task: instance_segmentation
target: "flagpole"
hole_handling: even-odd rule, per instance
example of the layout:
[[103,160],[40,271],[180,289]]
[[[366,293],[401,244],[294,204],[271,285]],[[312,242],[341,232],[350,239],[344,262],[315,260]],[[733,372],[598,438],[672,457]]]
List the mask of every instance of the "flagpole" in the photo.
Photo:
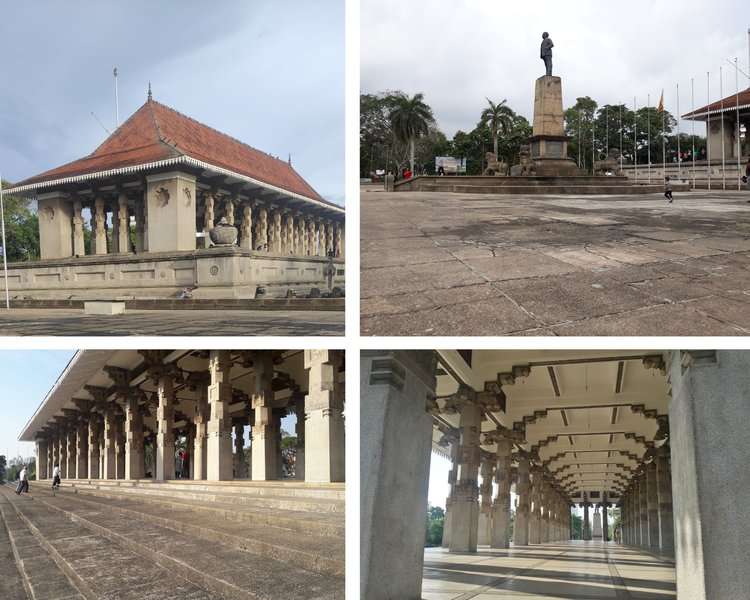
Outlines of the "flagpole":
[[578,132],[578,165],[579,169],[582,168],[581,158],[582,148],[581,125],[581,110],[579,106]]
[[721,145],[722,155],[722,189],[726,190],[725,156],[725,139],[724,116],[724,108],[723,85],[723,67],[720,65],[720,94],[721,102],[720,106],[721,114],[721,137],[722,141]]
[[592,171],[591,173],[593,177],[595,173],[594,167],[596,155],[595,148],[595,108],[592,114]]
[[647,107],[646,105],[647,113],[647,149],[648,171],[648,179],[649,185],[651,182],[651,149],[650,144],[651,140],[650,135],[650,93],[647,96]]
[[609,148],[609,141],[608,114],[608,107],[609,106],[605,105],[605,123],[606,127],[605,148],[605,155],[608,160],[609,154],[608,156]]
[[694,101],[694,79],[695,78],[691,77],[691,114],[693,114],[693,117],[691,120],[692,140],[692,167],[693,189],[694,191],[696,188],[696,177],[695,134],[695,128]]
[[8,276],[7,261],[6,238],[5,231],[4,210],[4,206],[2,182],[2,178],[0,175],[0,220],[2,232],[2,248],[3,262],[5,285],[6,309],[10,310],[9,293],[9,287]]
[[620,175],[622,174],[623,160],[623,138],[622,115],[622,103],[620,103],[619,108],[619,114],[620,136]]
[[665,114],[665,110],[662,106],[662,143],[663,149],[662,147],[663,153],[663,177],[666,177],[666,133]]
[[680,117],[681,119],[679,101],[680,101],[679,94],[679,82],[676,85],[676,90],[677,124],[677,151],[678,173],[678,180],[682,181],[681,180],[681,160],[682,160],[680,144]]
[[710,112],[710,72],[707,72],[707,134],[706,138],[707,146],[707,189],[711,191],[711,156],[710,133],[710,123],[711,119]]
[[634,166],[635,178],[636,184],[638,181],[638,172],[637,165],[638,167],[637,154],[637,101],[634,95],[634,147],[633,145],[634,153]]
[[739,104],[739,75],[738,58],[735,58],[736,88],[736,131],[737,149],[738,187],[738,191],[741,190],[741,178],[742,174],[741,169],[741,146],[740,133]]

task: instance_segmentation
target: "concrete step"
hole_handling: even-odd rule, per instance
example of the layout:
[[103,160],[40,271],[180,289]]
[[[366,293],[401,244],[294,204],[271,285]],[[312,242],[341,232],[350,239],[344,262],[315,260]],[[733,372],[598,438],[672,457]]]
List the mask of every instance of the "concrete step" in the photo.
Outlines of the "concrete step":
[[52,559],[38,541],[27,529],[4,496],[0,494],[0,597],[4,600],[35,600],[43,598],[50,600],[81,600],[85,598]]
[[166,487],[146,486],[114,486],[92,482],[88,484],[66,483],[64,487],[72,487],[78,490],[116,490],[122,494],[128,494],[146,497],[167,497],[172,498],[178,495],[181,499],[197,500],[207,503],[211,502],[230,503],[239,506],[247,506],[285,510],[320,512],[345,512],[344,500],[311,498],[299,498],[282,495],[246,495],[238,493],[221,491],[177,490]]
[[322,536],[343,537],[345,532],[344,513],[340,511],[315,513],[310,511],[300,511],[286,510],[282,512],[272,508],[244,506],[229,502],[207,502],[182,498],[178,492],[173,496],[152,496],[141,497],[136,494],[121,494],[118,488],[87,489],[78,487],[62,487],[62,492],[68,491],[88,498],[104,498],[127,501],[135,505],[144,504],[168,508],[192,510],[202,514],[208,514],[216,518],[239,522],[247,522],[259,525],[271,525],[295,531],[314,533]]
[[[427,184],[422,184],[418,191],[427,192],[447,192],[471,194],[511,194],[528,195],[543,194],[572,195],[627,195],[659,193],[663,191],[663,186],[657,185],[568,185],[532,186],[519,185],[493,186],[470,185],[435,186]],[[684,191],[677,186],[674,186],[674,191]]]
[[245,481],[247,480],[215,482],[187,480],[154,481],[149,479],[140,480],[68,479],[67,483],[76,485],[91,484],[101,486],[107,485],[117,487],[135,487],[153,489],[161,489],[195,491],[219,491],[223,493],[234,493],[247,496],[258,495],[321,498],[345,500],[345,487],[344,483],[324,484],[312,484],[290,480],[261,482]]
[[[6,517],[11,513],[15,518],[14,529],[31,547],[29,540],[33,540],[46,554],[37,553],[24,558],[26,568],[33,573],[31,583],[35,578],[44,582],[29,597],[38,600],[70,598],[133,600],[145,598],[171,600],[186,598],[193,600],[209,600],[215,596],[131,551],[121,548],[104,537],[91,534],[90,530],[49,508],[31,495],[11,498],[14,494],[11,488],[3,486],[0,491],[9,508],[2,509]],[[66,596],[56,595],[55,585],[62,585],[61,593],[73,592]]]
[[[91,573],[98,576],[93,581],[105,580],[109,573],[121,588],[116,597],[111,594],[96,596],[102,598],[200,598],[255,599],[288,598],[292,600],[306,598],[331,599],[344,597],[342,577],[329,576],[303,569],[295,565],[260,556],[249,558],[248,553],[153,523],[147,523],[104,507],[93,507],[68,494],[53,496],[49,493],[33,491],[32,496],[15,500],[17,510],[52,543],[56,543],[62,555],[71,544],[74,550],[66,557],[70,562],[79,561],[75,568],[81,577]],[[104,570],[96,564],[80,564],[81,559],[96,562],[101,551],[116,552],[129,558]],[[80,546],[85,542],[71,543],[77,539],[70,527],[88,533],[82,537],[91,539],[84,555]],[[140,582],[140,594],[120,595],[130,593],[129,577],[132,573],[133,583]],[[55,530],[66,528],[65,537],[60,537]],[[197,588],[195,593],[185,589],[186,585]],[[180,585],[174,580],[180,578],[188,582]],[[162,582],[172,578],[168,586],[162,586]],[[153,569],[159,569],[164,575],[156,575]],[[139,562],[134,569],[129,561]]]
[[302,528],[288,529],[277,524],[265,523],[241,523],[219,519],[214,515],[184,508],[166,507],[146,501],[138,501],[128,498],[106,498],[91,496],[85,497],[62,490],[53,495],[51,490],[40,490],[35,492],[37,497],[42,497],[54,503],[59,498],[66,498],[82,510],[103,511],[113,511],[121,515],[161,526],[264,557],[286,562],[320,573],[343,576],[345,571],[344,540],[343,532],[339,537],[322,536],[304,529],[304,522]]

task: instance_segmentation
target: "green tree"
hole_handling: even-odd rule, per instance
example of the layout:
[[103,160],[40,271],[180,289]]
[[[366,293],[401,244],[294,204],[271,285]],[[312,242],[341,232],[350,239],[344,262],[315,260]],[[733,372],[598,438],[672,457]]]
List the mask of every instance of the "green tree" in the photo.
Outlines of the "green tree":
[[598,104],[588,96],[577,98],[575,105],[564,111],[565,132],[571,139],[568,145],[569,156],[576,160],[580,169],[587,169],[591,168],[592,152],[592,132]]
[[512,125],[515,114],[506,104],[507,100],[503,99],[500,103],[495,103],[487,97],[488,106],[481,114],[481,122],[488,127],[491,133],[493,141],[493,149],[496,156],[499,156],[498,143],[498,139],[501,133],[504,137]]
[[572,540],[583,540],[583,521],[582,517],[574,513],[571,513],[571,520]]
[[427,520],[426,537],[425,545],[429,547],[441,546],[442,542],[445,515],[444,511],[441,507],[433,506],[429,506],[426,519]]
[[[5,227],[6,231],[7,259],[10,262],[36,260],[40,255],[38,217],[32,209],[29,201],[16,196],[3,194]],[[10,184],[4,181],[2,183],[3,189],[9,188]]]
[[413,173],[415,165],[415,144],[418,137],[429,134],[429,126],[435,122],[431,108],[424,101],[424,95],[420,92],[411,97],[401,91],[388,96],[389,112],[389,119],[392,130],[397,140],[409,146],[410,165]]
[[4,483],[6,475],[7,461],[5,455],[0,455],[0,483]]
[[393,139],[393,134],[388,116],[389,106],[386,94],[360,94],[360,177],[368,177],[377,169],[381,168],[388,169],[388,160]]

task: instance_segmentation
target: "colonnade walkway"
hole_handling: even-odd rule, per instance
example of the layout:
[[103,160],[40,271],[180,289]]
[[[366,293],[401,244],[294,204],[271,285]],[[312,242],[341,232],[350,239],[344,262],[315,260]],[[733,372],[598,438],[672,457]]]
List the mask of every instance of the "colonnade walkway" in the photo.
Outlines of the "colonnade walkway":
[[507,550],[480,547],[476,553],[467,554],[451,553],[442,548],[429,548],[425,550],[423,589],[423,600],[500,600],[521,599],[642,600],[672,600],[676,598],[674,562],[612,542],[590,541],[570,541],[511,548]]

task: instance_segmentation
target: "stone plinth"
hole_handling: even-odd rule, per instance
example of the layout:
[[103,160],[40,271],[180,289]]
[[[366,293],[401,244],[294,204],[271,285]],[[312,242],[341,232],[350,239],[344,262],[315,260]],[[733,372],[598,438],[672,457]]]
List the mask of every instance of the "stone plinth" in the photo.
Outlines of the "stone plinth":
[[62,194],[56,193],[40,194],[38,198],[38,213],[40,237],[40,254],[42,259],[51,259],[69,257],[73,254],[73,229],[72,225],[73,207]]
[[529,141],[531,149],[531,155],[535,170],[537,176],[570,176],[579,174],[578,168],[574,161],[567,156],[567,144],[569,139],[565,134],[562,96],[561,77],[544,76],[536,80],[533,125],[533,134]]
[[192,250],[196,248],[195,226],[196,220],[196,205],[195,201],[196,189],[194,176],[179,172],[171,172],[147,176],[147,203],[146,208],[149,252]]

